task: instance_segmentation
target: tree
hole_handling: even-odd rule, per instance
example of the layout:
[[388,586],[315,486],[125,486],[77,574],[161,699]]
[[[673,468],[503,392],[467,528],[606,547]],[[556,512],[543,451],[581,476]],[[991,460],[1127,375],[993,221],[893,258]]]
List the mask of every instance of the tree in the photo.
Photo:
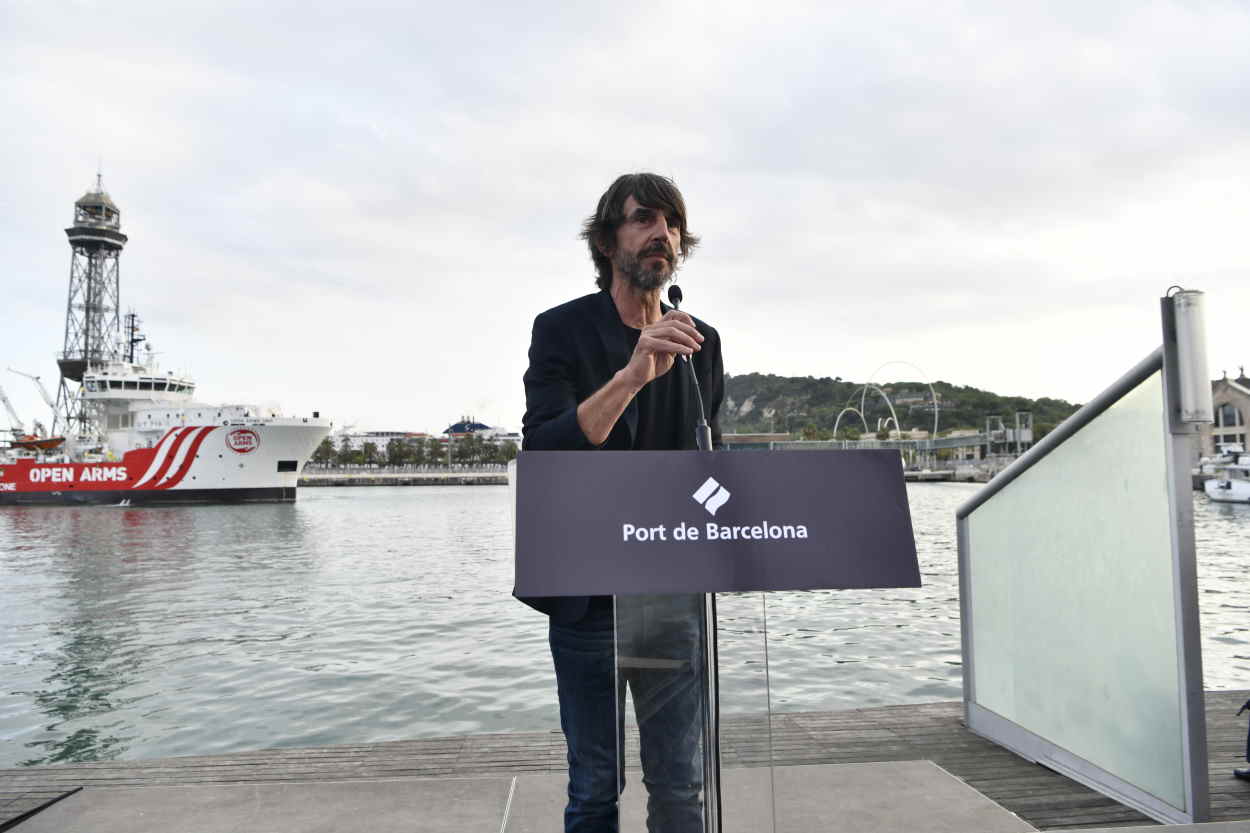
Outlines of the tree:
[[515,442],[509,440],[495,446],[496,452],[496,461],[505,465],[517,457],[519,450]]
[[398,438],[393,438],[387,442],[386,451],[386,462],[388,466],[403,466],[409,462],[411,455],[411,447],[405,440]]
[[337,465],[348,465],[354,462],[354,454],[350,440],[345,434],[341,439],[336,461]]
[[377,445],[372,442],[365,442],[361,450],[364,464],[373,465],[380,462],[381,457]]
[[453,461],[459,464],[469,464],[481,461],[485,447],[484,440],[472,432],[454,440],[452,453]]
[[332,440],[327,435],[322,441],[316,450],[313,455],[313,462],[320,464],[327,464],[333,462],[336,455]]

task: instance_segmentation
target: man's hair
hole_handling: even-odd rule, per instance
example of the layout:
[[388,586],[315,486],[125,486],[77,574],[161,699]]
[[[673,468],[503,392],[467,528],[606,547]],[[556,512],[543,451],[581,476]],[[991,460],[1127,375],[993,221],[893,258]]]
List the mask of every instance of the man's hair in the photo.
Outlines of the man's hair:
[[596,212],[585,220],[580,237],[586,241],[597,272],[596,283],[602,291],[610,288],[612,277],[611,253],[616,249],[616,232],[624,220],[624,204],[631,195],[641,206],[663,212],[668,219],[677,221],[680,229],[679,260],[688,257],[698,245],[699,238],[688,231],[684,200],[675,183],[669,178],[651,173],[635,173],[620,175],[600,198]]

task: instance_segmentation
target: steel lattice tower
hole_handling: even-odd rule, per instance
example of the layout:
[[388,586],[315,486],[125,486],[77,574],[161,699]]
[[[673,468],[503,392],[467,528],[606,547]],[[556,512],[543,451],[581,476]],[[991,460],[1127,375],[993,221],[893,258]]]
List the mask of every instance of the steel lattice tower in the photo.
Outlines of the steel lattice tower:
[[63,433],[70,441],[91,442],[99,439],[94,416],[79,395],[83,375],[88,369],[120,358],[120,309],[119,258],[128,237],[120,231],[120,211],[103,189],[101,176],[97,174],[96,187],[75,202],[73,226],[65,230],[72,250],[63,350],[58,357],[60,380],[52,434]]

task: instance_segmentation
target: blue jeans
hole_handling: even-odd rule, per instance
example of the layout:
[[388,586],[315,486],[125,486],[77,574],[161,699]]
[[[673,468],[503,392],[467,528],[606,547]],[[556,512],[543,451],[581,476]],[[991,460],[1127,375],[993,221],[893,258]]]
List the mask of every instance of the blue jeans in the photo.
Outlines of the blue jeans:
[[586,618],[571,626],[550,625],[550,642],[559,692],[561,723],[568,749],[569,799],[564,815],[566,833],[618,833],[618,793],[625,788],[624,765],[624,702],[627,683],[633,697],[639,732],[643,781],[648,791],[647,830],[651,833],[702,833],[702,636],[700,612],[702,596],[637,596],[618,598],[615,628],[611,605],[593,605]]

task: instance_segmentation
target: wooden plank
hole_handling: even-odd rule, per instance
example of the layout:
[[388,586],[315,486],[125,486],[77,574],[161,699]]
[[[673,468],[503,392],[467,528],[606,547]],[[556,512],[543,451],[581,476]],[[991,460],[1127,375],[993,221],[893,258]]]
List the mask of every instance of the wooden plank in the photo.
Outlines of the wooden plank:
[[[834,712],[777,714],[770,721],[759,716],[727,717],[722,722],[722,754],[726,766],[742,766],[930,760],[1040,829],[1150,825],[1150,819],[1057,773],[1027,761],[965,730],[962,703],[949,702],[880,707]],[[466,777],[531,772],[563,772],[567,764],[563,737],[557,730],[404,740],[296,749],[286,748],[141,761],[108,761],[0,770],[0,830],[33,802],[46,801],[78,787],[338,781],[358,779]],[[1250,820],[1250,784],[1231,778],[1231,769],[1243,761],[1246,726],[1233,716],[1250,691],[1206,692],[1212,821]],[[638,734],[635,726],[626,733],[626,751],[631,770],[637,767]]]

